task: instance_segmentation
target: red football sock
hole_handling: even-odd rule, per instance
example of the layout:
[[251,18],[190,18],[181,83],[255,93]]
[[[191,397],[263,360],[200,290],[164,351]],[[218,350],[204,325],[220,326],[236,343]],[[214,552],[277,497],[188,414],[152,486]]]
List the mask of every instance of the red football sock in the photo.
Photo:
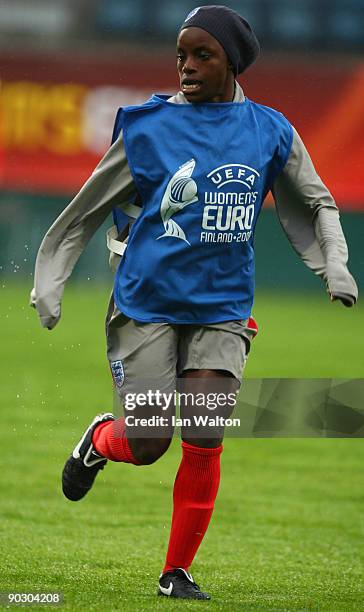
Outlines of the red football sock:
[[114,421],[108,421],[97,426],[93,434],[92,441],[93,444],[97,453],[113,461],[120,462],[131,463],[136,465],[140,465],[140,463],[134,456],[130,447],[126,435],[125,418],[120,418]]
[[170,571],[179,567],[188,570],[200,545],[209,524],[218,490],[220,479],[220,457],[223,447],[211,448],[200,448],[182,441],[183,457],[175,480],[173,496],[174,505],[171,530],[166,562],[163,572]]

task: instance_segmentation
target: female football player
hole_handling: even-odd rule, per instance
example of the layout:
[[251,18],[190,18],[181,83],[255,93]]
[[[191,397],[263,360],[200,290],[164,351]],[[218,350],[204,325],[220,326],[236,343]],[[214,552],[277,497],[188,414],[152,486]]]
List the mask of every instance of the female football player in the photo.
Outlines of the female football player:
[[[189,570],[209,524],[219,486],[224,421],[205,427],[197,418],[210,414],[206,397],[213,390],[221,399],[215,413],[223,417],[230,416],[252,338],[258,330],[251,316],[254,290],[254,232],[265,195],[272,190],[283,228],[302,261],[325,280],[330,297],[350,306],[357,300],[357,287],[347,268],[347,250],[335,202],[318,176],[298,133],[281,113],[247,99],[236,79],[257,59],[260,46],[248,22],[225,6],[203,6],[192,10],[182,25],[177,38],[177,67],[180,84],[179,92],[174,96],[155,95],[143,105],[120,109],[115,126],[113,144],[83,188],[46,234],[38,254],[32,300],[44,327],[53,328],[60,318],[60,306],[64,285],[87,241],[112,210],[116,226],[108,242],[119,262],[106,322],[107,351],[115,388],[126,409],[124,418],[106,412],[94,418],[66,463],[62,477],[64,495],[71,500],[79,500],[89,491],[97,474],[109,460],[141,466],[155,462],[168,449],[173,433],[176,387],[181,391],[182,457],[174,485],[172,522],[168,549],[158,588],[160,596],[197,599],[210,599],[193,580]],[[202,396],[206,400],[197,405],[195,399]]]

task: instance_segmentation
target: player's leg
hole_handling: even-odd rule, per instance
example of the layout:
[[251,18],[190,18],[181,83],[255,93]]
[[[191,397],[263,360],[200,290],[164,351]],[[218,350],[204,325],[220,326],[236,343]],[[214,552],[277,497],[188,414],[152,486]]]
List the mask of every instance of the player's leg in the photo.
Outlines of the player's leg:
[[[257,323],[251,316],[248,320],[224,322],[202,326],[188,330],[179,355],[178,369],[182,374],[179,380],[181,414],[181,418],[191,421],[191,426],[183,426],[182,431],[182,438],[186,443],[203,448],[216,448],[221,444],[224,434],[224,428],[219,421],[230,417],[234,409],[236,401],[236,396],[241,384],[242,375],[252,342],[258,331]],[[206,417],[213,417],[210,425],[210,418],[206,424]]]
[[[107,353],[114,384],[115,411],[119,413],[124,412],[124,416],[117,420],[123,430],[123,438],[128,441],[128,445],[138,464],[151,464],[165,453],[169,446],[173,435],[173,429],[170,424],[175,408],[174,401],[174,393],[176,382],[177,344],[178,337],[175,327],[165,324],[141,323],[130,319],[121,313],[111,304],[106,322]],[[108,426],[102,426],[103,430],[98,441],[99,450],[102,450],[102,441],[108,438],[104,434]],[[142,421],[155,416],[155,426],[143,425]],[[121,459],[111,456],[114,461]],[[167,405],[163,400],[167,396]]]
[[[63,473],[62,480],[64,495],[74,501],[81,499],[90,489],[99,470],[103,468],[108,459],[137,465],[153,463],[168,449],[174,429],[170,425],[175,404],[170,400],[167,411],[161,402],[150,405],[146,402],[130,401],[144,391],[148,398],[153,400],[153,391],[161,389],[173,393],[175,386],[177,353],[176,348],[175,330],[170,325],[144,324],[130,320],[115,309],[111,300],[106,323],[108,355],[117,397],[132,408],[123,418],[119,402],[114,406],[115,412],[120,412],[115,416],[109,413],[96,417],[67,461]],[[153,416],[164,418],[164,424],[151,428],[135,425],[142,419]]]
[[[171,594],[177,590],[195,591],[195,597],[205,599],[209,596],[203,593],[199,594],[191,582],[189,586],[189,568],[201,543],[211,518],[220,482],[220,456],[222,451],[223,427],[210,428],[199,426],[191,419],[193,427],[184,427],[182,431],[182,459],[175,482],[173,497],[174,504],[171,531],[165,566],[160,581],[159,591],[168,596],[167,585],[172,584]],[[241,375],[249,347],[249,339],[246,335],[246,322],[230,322],[226,324],[206,326],[189,330],[185,339],[181,346],[179,367],[182,372],[181,398],[180,403],[182,420],[210,413],[205,403],[203,406],[200,401],[196,404],[193,399],[219,394],[220,398],[219,415],[227,418],[232,412],[234,404],[230,400],[239,388]],[[176,568],[182,568],[184,575]]]
[[[182,421],[186,424],[181,428],[181,437],[185,443],[202,448],[216,448],[221,446],[224,436],[224,427],[219,420],[230,418],[235,408],[237,394],[241,383],[230,371],[224,370],[202,369],[188,369],[183,372],[179,381],[179,387],[181,391],[180,409]],[[242,360],[245,355],[245,349],[242,347]],[[204,403],[201,402],[204,397]]]

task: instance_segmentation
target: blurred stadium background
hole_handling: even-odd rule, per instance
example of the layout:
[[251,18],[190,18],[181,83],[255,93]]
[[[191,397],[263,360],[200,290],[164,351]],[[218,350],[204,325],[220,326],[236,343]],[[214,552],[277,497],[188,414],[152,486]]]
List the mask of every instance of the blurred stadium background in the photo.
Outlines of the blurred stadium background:
[[[36,316],[27,306],[36,253],[45,231],[81,186],[108,147],[117,107],[143,101],[154,91],[175,93],[177,86],[174,45],[178,25],[195,4],[189,0],[0,0],[0,239],[1,397],[0,511],[1,523],[0,590],[65,592],[66,610],[155,610],[155,583],[167,542],[173,480],[181,453],[177,441],[159,463],[142,470],[110,464],[89,498],[76,507],[62,499],[58,478],[67,452],[92,414],[110,409],[111,382],[104,354],[103,318],[113,277],[108,268],[105,232],[111,220],[96,234],[77,266],[65,295],[62,323],[50,334],[40,328]],[[228,440],[223,459],[224,476],[211,528],[193,570],[203,586],[212,588],[211,609],[242,610],[362,610],[363,546],[363,449],[362,440]],[[363,290],[364,239],[364,0],[225,0],[227,5],[249,18],[262,44],[262,55],[255,65],[240,80],[248,97],[281,110],[299,130],[319,172],[338,202],[349,247],[351,270]],[[257,318],[262,327],[247,367],[248,376],[336,377],[363,378],[363,307],[347,310],[338,304],[330,305],[321,284],[294,255],[281,229],[269,200],[259,220],[256,238],[257,274]],[[172,602],[158,602],[160,609]]]
[[[0,272],[8,277],[29,278],[40,239],[51,222],[84,182],[108,146],[116,110],[120,106],[145,100],[153,91],[174,93],[177,88],[174,47],[177,28],[194,3],[189,0],[51,0],[35,0],[30,4],[25,0],[0,1],[0,140],[2,147],[0,206]],[[248,97],[281,110],[299,130],[320,174],[333,193],[341,209],[344,228],[349,242],[352,272],[361,278],[364,258],[361,242],[364,226],[364,189],[363,185],[364,147],[363,101],[364,97],[364,0],[275,0],[241,0],[227,2],[250,20],[262,44],[261,59],[240,79]],[[262,288],[317,288],[318,282],[291,254],[268,201],[257,231],[257,285]],[[109,279],[104,244],[104,232],[100,231],[77,268],[73,278]]]

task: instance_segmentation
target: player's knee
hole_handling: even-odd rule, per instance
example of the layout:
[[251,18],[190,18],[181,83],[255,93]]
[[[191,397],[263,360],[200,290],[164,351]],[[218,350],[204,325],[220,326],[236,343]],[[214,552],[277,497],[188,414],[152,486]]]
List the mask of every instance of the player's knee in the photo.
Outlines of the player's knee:
[[149,465],[155,462],[166,452],[170,445],[172,439],[166,438],[161,439],[144,439],[133,446],[135,447],[133,451],[140,464],[145,465]]

